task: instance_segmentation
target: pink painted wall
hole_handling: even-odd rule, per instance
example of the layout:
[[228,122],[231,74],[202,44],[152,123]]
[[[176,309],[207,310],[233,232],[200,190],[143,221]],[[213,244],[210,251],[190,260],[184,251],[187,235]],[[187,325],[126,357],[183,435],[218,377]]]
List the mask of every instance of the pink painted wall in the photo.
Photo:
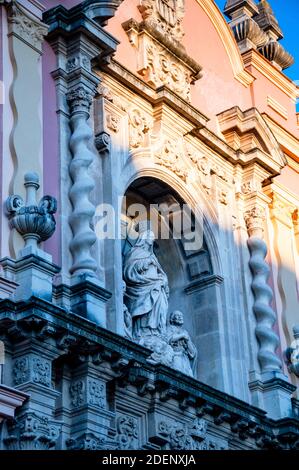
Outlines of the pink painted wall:
[[43,178],[44,194],[48,194],[55,197],[58,203],[58,210],[55,217],[57,225],[55,233],[49,240],[44,243],[44,249],[52,255],[55,263],[60,264],[60,221],[61,217],[60,206],[60,195],[59,188],[60,174],[59,153],[58,149],[59,139],[58,128],[56,91],[54,81],[50,73],[56,69],[56,57],[50,45],[45,41],[43,47],[42,66],[43,90]]
[[[253,67],[249,67],[249,71],[253,74],[256,79],[252,86],[252,94],[253,106],[257,107],[261,113],[265,112],[280,125],[299,138],[299,132],[296,120],[296,109],[294,101],[289,97],[283,91],[270,81],[257,70]],[[267,96],[270,96],[285,108],[288,114],[288,118],[284,119],[280,114],[267,105]]]

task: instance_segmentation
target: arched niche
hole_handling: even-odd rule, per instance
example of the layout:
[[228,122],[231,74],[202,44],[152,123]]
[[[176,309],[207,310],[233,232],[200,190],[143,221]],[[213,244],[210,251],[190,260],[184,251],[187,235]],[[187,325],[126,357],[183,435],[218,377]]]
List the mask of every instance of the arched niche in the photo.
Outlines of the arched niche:
[[[197,349],[197,358],[194,373],[195,378],[218,388],[223,388],[222,373],[225,368],[221,352],[223,343],[222,318],[222,279],[217,262],[219,258],[216,245],[204,217],[202,221],[203,225],[203,238],[201,246],[194,249],[187,249],[183,233],[181,238],[174,238],[172,229],[169,238],[161,238],[161,230],[166,222],[161,215],[153,218],[158,221],[158,232],[154,247],[154,251],[163,269],[167,274],[170,290],[168,315],[175,310],[183,311],[185,327]],[[185,203],[181,195],[165,182],[157,178],[147,176],[135,179],[126,190],[122,210],[122,223],[127,232],[122,241],[122,257],[134,244],[134,238],[130,238],[130,225],[138,224],[138,220],[144,220],[145,215],[132,213],[128,215],[125,209],[134,204],[142,205],[150,213],[151,207],[163,204],[170,206],[176,205],[183,207]],[[193,228],[195,222],[193,214]]]

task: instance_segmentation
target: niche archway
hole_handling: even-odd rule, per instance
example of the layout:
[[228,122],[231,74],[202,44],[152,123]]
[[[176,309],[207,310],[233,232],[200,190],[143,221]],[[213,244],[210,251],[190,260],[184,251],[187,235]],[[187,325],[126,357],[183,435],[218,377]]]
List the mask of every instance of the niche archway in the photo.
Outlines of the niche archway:
[[[163,215],[157,217],[159,228],[154,247],[154,251],[160,263],[168,277],[170,291],[169,302],[169,314],[174,310],[181,310],[184,314],[185,327],[189,333],[198,353],[194,375],[198,379],[215,386],[219,386],[216,370],[220,363],[218,364],[220,349],[219,325],[218,316],[221,309],[221,290],[222,278],[216,273],[213,264],[216,254],[212,253],[204,232],[202,245],[197,249],[186,250],[184,235],[180,238],[173,238],[172,232],[167,240],[160,237],[163,226]],[[134,240],[128,234],[128,225],[138,223],[138,217],[142,219],[145,215],[127,214],[126,209],[133,204],[140,204],[147,208],[149,213],[151,205],[160,206],[164,204],[171,206],[175,204],[183,207],[184,202],[181,196],[167,184],[157,178],[149,177],[142,177],[135,180],[126,191],[123,206],[123,213],[122,224],[127,233],[122,242],[122,256],[134,245]]]

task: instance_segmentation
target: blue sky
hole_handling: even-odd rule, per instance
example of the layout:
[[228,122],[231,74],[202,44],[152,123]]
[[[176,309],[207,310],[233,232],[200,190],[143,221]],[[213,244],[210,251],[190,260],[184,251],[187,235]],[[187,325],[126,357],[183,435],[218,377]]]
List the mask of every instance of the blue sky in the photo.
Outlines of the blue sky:
[[[270,5],[271,5],[282,30],[284,34],[284,38],[282,41],[283,46],[295,57],[295,64],[283,72],[293,80],[299,80],[299,34],[298,30],[299,8],[299,0],[269,0]],[[227,0],[216,0],[216,2],[222,11]]]

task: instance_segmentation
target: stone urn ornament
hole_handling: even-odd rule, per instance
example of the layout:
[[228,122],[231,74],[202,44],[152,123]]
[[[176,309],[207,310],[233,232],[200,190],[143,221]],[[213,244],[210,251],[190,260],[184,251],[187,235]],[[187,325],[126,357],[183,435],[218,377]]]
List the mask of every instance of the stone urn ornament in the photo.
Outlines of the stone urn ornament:
[[27,172],[24,177],[24,185],[26,189],[26,203],[20,195],[13,195],[8,198],[6,202],[6,208],[10,222],[11,227],[16,229],[24,239],[26,248],[37,249],[38,244],[50,238],[54,233],[56,226],[56,222],[53,215],[57,210],[57,203],[54,197],[46,195],[37,203],[36,195],[39,188],[39,177],[37,173],[33,172]]

